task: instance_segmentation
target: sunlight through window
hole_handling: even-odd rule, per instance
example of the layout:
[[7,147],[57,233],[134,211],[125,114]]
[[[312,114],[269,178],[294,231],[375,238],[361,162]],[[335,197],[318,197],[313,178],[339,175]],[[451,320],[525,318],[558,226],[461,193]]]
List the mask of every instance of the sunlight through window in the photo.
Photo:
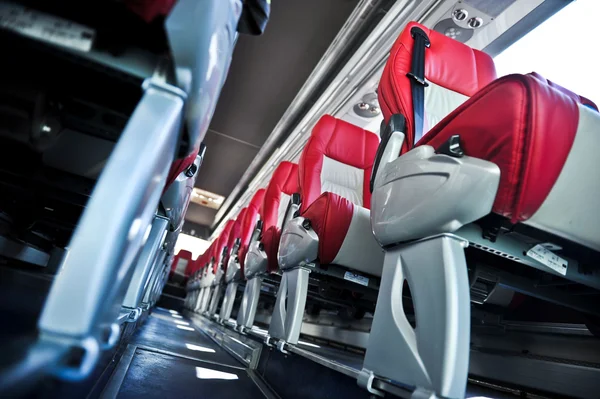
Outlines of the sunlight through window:
[[172,317],[178,319],[182,319],[182,316],[176,314],[172,314]]
[[180,313],[174,310],[170,310],[168,311],[172,314],[178,314]]
[[597,17],[600,12],[600,2],[595,0],[578,0],[569,3],[566,7],[545,21],[494,58],[494,62],[499,76],[514,73],[525,74],[534,71],[548,79],[596,102],[600,100],[600,80],[591,78],[596,75],[600,64],[594,50],[590,52],[590,42],[586,40],[574,40],[564,32],[574,31],[579,38],[589,38],[593,42],[593,38],[597,36]]
[[189,323],[181,320],[173,320],[174,323],[180,325],[185,325],[185,326],[189,325]]
[[213,353],[215,353],[215,350],[210,348],[205,347],[192,344],[186,343],[186,347],[190,350],[202,352]]
[[183,330],[190,331],[195,331],[194,328],[180,325],[177,325],[176,327]]
[[236,374],[224,372],[208,368],[196,367],[196,375],[198,379],[211,379],[232,380],[236,380],[239,378]]

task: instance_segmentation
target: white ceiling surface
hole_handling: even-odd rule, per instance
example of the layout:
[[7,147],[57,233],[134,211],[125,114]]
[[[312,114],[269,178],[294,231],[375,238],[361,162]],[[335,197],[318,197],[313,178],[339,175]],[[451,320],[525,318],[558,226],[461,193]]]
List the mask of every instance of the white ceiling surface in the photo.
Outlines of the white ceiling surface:
[[[457,3],[455,0],[400,0],[392,8],[361,46],[325,92],[280,148],[275,152],[250,184],[246,192],[221,221],[211,236],[211,241],[219,235],[226,221],[235,217],[238,213],[250,200],[254,192],[267,185],[275,168],[283,160],[297,162],[303,147],[310,135],[310,131],[320,116],[327,113],[377,133],[382,117],[364,118],[354,113],[353,107],[367,93],[375,91],[390,49],[405,25],[410,21],[415,20],[429,27],[433,27],[439,20],[449,17],[451,12]],[[544,0],[518,0],[494,20],[480,29],[467,44],[474,48],[483,49],[496,38],[541,4]]]

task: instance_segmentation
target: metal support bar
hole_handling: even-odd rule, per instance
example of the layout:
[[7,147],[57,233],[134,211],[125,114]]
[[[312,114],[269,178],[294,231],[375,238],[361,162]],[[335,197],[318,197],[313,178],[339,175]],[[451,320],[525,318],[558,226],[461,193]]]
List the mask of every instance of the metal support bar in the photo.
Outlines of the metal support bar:
[[249,305],[248,301],[249,293],[250,289],[251,289],[247,281],[245,286],[244,291],[238,312],[236,322],[237,322],[237,326],[241,326],[244,320],[244,316],[247,312],[248,305]]
[[204,298],[207,289],[205,286],[204,288],[200,288],[199,291],[196,304],[195,305],[193,309],[193,311],[197,313],[200,312]]
[[290,344],[297,344],[299,339],[302,325],[302,321],[307,298],[310,270],[306,268],[300,267],[283,272],[287,280],[287,291],[284,340]]
[[132,279],[130,283],[123,302],[123,307],[134,308],[140,306],[145,291],[150,281],[150,278],[153,267],[158,267],[157,260],[158,253],[164,241],[169,220],[155,215],[148,240],[141,253],[134,271]]
[[595,289],[600,290],[600,273],[586,273],[577,260],[564,255],[560,255],[568,262],[569,266],[566,271],[566,275],[562,275],[531,257],[525,255],[532,246],[531,242],[519,239],[519,235],[509,234],[502,234],[498,235],[493,243],[483,237],[482,228],[474,223],[471,223],[456,231],[455,234],[469,241],[471,246],[478,249],[498,255],[498,251],[505,257],[512,260],[540,270]]
[[263,277],[259,276],[247,280],[244,294],[237,319],[237,323],[240,328],[252,328],[254,322],[260,294]]
[[213,293],[210,302],[208,310],[209,315],[211,315],[211,316],[215,314],[220,300],[223,289],[223,284],[218,284],[218,285],[214,287]]
[[199,310],[202,313],[206,311],[208,307],[209,301],[214,287],[210,286],[209,286],[205,288],[204,292],[204,296],[202,300],[201,306]]
[[268,335],[265,341],[268,345],[271,338],[280,339],[284,339],[285,335],[286,304],[287,294],[287,277],[286,273],[283,273],[281,279],[277,295],[276,300],[268,330]]
[[[379,294],[363,366],[363,370],[380,378],[393,380],[416,389],[434,392],[438,396],[448,398],[464,398],[468,372],[470,332],[470,303],[468,274],[464,252],[467,242],[455,236],[446,234],[399,246],[386,252]],[[405,280],[410,288],[415,310],[417,329],[411,326],[402,307],[402,293]]]
[[487,267],[487,270],[491,270],[497,277],[497,283],[501,286],[505,287],[511,290],[562,306],[568,307],[575,310],[600,317],[600,310],[595,303],[584,297],[570,294],[560,290],[552,286],[543,286],[528,278],[518,276],[499,269]]
[[156,283],[151,302],[150,301],[151,306],[154,306],[158,300],[162,292],[163,287],[165,282],[168,277],[169,270],[164,263],[164,252],[162,255],[160,262],[161,268],[161,272],[160,272]]
[[[114,331],[113,324],[116,319],[132,273],[132,267],[144,244],[173,160],[181,127],[184,103],[186,96],[184,92],[172,86],[146,81],[144,85],[145,93],[133,113],[110,157],[97,183],[70,242],[68,252],[64,259],[59,273],[53,283],[38,323],[42,340],[59,340],[71,346],[90,347],[103,345],[107,331]],[[77,366],[67,366],[57,371],[59,377],[79,379],[86,377],[89,371]]]
[[156,285],[156,283],[159,278],[161,271],[161,269],[158,264],[155,264],[153,268],[147,288],[144,294],[142,302],[149,304],[153,302]]
[[201,289],[196,289],[198,290],[195,290],[193,295],[192,300],[190,304],[190,310],[193,312],[195,312],[199,305],[201,297]]
[[46,267],[50,259],[50,255],[47,253],[32,247],[24,243],[14,241],[5,237],[0,236],[0,254],[5,257],[41,266]]
[[190,299],[188,305],[188,309],[192,311],[194,311],[197,300],[199,294],[199,290],[192,290],[190,294]]
[[224,322],[225,321],[229,320],[232,312],[238,285],[238,282],[232,281],[227,286],[225,294],[221,308],[220,316],[220,320]]

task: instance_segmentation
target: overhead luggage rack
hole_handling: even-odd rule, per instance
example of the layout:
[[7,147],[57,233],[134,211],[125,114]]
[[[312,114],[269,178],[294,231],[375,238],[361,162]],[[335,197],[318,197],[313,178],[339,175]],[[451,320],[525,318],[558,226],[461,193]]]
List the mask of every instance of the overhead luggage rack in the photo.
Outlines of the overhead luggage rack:
[[[158,72],[164,75],[171,66],[163,60],[169,56],[169,47],[166,35],[160,23],[148,24],[127,8],[124,4],[94,0],[84,3],[66,0],[47,2],[20,0],[22,1],[0,1],[0,26],[4,34],[8,33],[28,39],[19,41],[23,52],[39,50],[42,54],[51,54],[67,58],[72,62],[80,63],[91,68],[103,69],[112,76],[141,81],[152,76]],[[173,81],[173,71],[169,80]]]

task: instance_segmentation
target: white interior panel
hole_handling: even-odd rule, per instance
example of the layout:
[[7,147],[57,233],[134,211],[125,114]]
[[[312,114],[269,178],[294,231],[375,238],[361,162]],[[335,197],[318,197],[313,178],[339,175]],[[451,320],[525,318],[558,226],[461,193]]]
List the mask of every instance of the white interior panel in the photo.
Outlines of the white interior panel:
[[354,167],[324,156],[321,174],[321,192],[331,192],[347,199],[355,204],[363,206],[364,170]]

